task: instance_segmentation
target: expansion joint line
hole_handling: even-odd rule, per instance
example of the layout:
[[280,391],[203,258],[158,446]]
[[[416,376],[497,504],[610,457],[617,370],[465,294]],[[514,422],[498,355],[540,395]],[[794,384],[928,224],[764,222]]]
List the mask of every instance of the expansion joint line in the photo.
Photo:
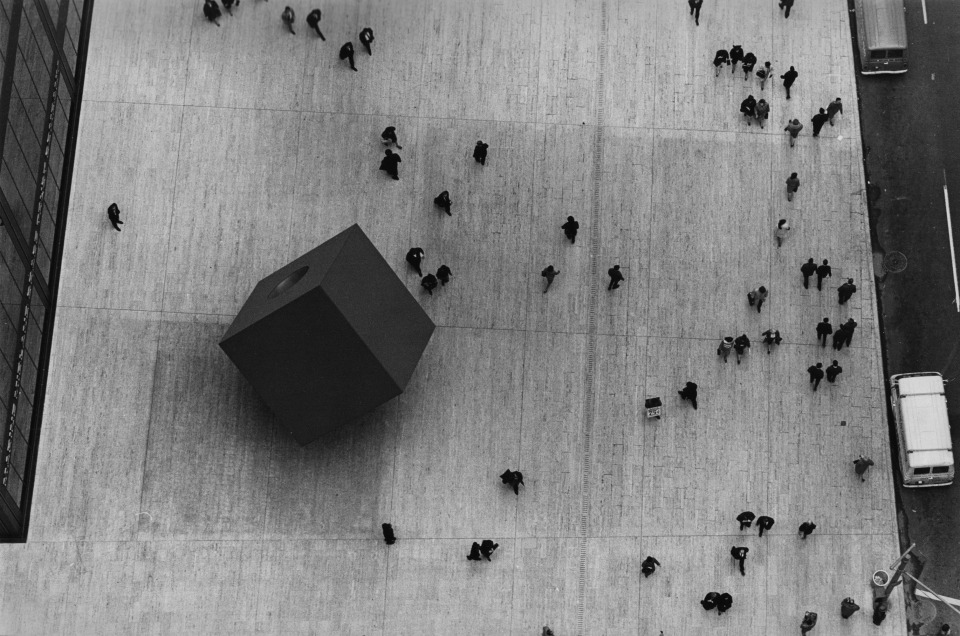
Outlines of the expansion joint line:
[[597,333],[597,309],[601,282],[599,278],[600,268],[598,261],[600,245],[601,183],[603,152],[604,96],[604,72],[606,56],[607,6],[605,0],[601,5],[600,31],[598,41],[598,52],[596,94],[596,127],[593,148],[593,164],[592,179],[593,191],[591,212],[589,220],[590,284],[588,307],[588,323],[582,423],[581,486],[580,490],[581,502],[578,538],[579,542],[579,565],[577,605],[577,634],[584,635],[584,616],[586,589],[586,575],[587,561],[586,546],[591,504],[591,456],[592,442],[591,438],[594,421],[596,404],[595,381]]

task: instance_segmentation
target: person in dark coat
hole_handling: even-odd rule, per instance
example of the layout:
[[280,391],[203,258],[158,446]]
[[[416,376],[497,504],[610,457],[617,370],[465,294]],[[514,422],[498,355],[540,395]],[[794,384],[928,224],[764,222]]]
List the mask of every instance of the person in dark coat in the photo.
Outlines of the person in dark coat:
[[579,224],[573,216],[568,216],[566,222],[561,227],[564,231],[566,237],[574,244],[579,227]]
[[385,150],[385,157],[382,159],[379,170],[387,172],[394,180],[399,180],[398,171],[398,164],[402,161],[399,155],[395,153],[389,148]]
[[661,565],[658,560],[651,556],[647,556],[641,564],[641,573],[643,573],[645,577],[649,577],[649,575],[655,572],[657,566]]
[[762,537],[765,530],[769,531],[773,526],[775,524],[775,520],[771,517],[764,515],[757,518],[756,523],[759,530],[759,536]]
[[718,612],[718,614],[722,614],[727,611],[732,607],[733,602],[733,598],[731,594],[725,592],[721,593],[717,599],[716,605]]
[[800,270],[804,280],[803,284],[805,289],[809,289],[809,279],[817,270],[817,266],[815,263],[813,258],[809,258],[809,259],[806,263],[802,265]]
[[381,135],[381,139],[384,144],[388,146],[392,144],[396,146],[398,150],[403,149],[399,145],[396,133],[396,129],[392,126],[387,126]]
[[784,130],[789,133],[789,144],[791,148],[795,146],[795,141],[802,130],[803,126],[797,118],[789,121]]
[[784,75],[780,76],[783,81],[783,85],[786,90],[786,98],[789,99],[791,98],[790,89],[794,83],[798,76],[798,73],[792,65],[790,68]]
[[232,16],[232,8],[235,4],[239,4],[238,0],[222,0],[222,4],[229,14]]
[[806,537],[814,531],[817,526],[814,522],[807,521],[799,525],[798,531],[802,539],[806,539]]
[[720,594],[716,592],[708,592],[705,596],[700,602],[701,605],[705,610],[710,611],[716,608],[717,604],[717,601],[720,596]]
[[824,109],[820,108],[818,114],[814,115],[811,121],[813,125],[813,130],[812,137],[818,137],[823,125],[827,122],[829,118]]
[[282,21],[286,26],[289,30],[291,34],[295,35],[294,31],[293,26],[295,19],[295,14],[294,10],[290,6],[286,6],[281,16]]
[[203,8],[204,16],[210,21],[216,24],[218,27],[221,26],[218,20],[222,15],[221,11],[215,0],[205,0]]
[[438,282],[436,277],[433,274],[429,273],[421,279],[421,286],[428,291],[428,292],[432,297],[432,291],[438,286]]
[[750,527],[752,523],[755,518],[755,514],[751,511],[744,511],[737,516],[736,519],[740,524],[740,531]]
[[620,271],[620,265],[615,265],[608,270],[608,274],[611,280],[608,286],[608,290],[614,290],[618,288],[620,283],[625,280],[623,275]]
[[449,197],[449,193],[445,190],[438,195],[434,200],[435,205],[441,208],[445,211],[447,215],[452,216],[451,210],[452,202]]
[[371,28],[365,27],[359,34],[359,39],[361,43],[367,51],[368,55],[372,56],[371,44],[375,40],[373,32]]
[[842,325],[836,329],[833,334],[833,343],[832,345],[835,350],[841,350],[843,345],[844,340],[846,336],[845,325]]
[[805,634],[812,630],[816,624],[818,616],[815,612],[811,612],[807,611],[800,625],[801,634]]
[[113,226],[116,231],[121,231],[120,225],[124,224],[120,219],[120,211],[116,203],[111,203],[107,210],[108,216],[110,222]]
[[519,471],[514,471],[507,469],[500,477],[503,484],[510,485],[517,496],[519,493],[519,486],[524,485],[523,480],[523,474]]
[[746,556],[749,551],[749,548],[735,546],[731,548],[731,556],[738,561],[740,571],[743,576],[745,576],[745,562]]
[[347,60],[352,70],[356,71],[359,70],[355,67],[354,58],[354,50],[352,42],[346,42],[341,48],[339,52],[339,60]]
[[736,44],[731,47],[729,53],[732,70],[731,71],[733,74],[736,70],[736,67],[739,62],[743,60],[744,55],[744,51],[741,45]]
[[841,328],[844,332],[845,336],[843,344],[848,347],[851,346],[852,338],[856,327],[858,323],[852,318],[849,318],[847,322],[842,325]]
[[842,367],[839,366],[837,360],[833,360],[831,366],[827,367],[825,371],[826,375],[826,378],[829,383],[834,383],[838,376],[838,375],[842,373]]
[[767,353],[770,354],[771,352],[772,345],[779,345],[783,340],[778,330],[772,328],[760,333],[763,338],[763,342],[767,347]]
[[821,265],[817,267],[816,273],[818,281],[817,282],[817,289],[822,291],[822,280],[828,277],[832,277],[832,269],[829,265],[827,259],[824,259]]
[[800,181],[796,172],[790,174],[790,176],[786,181],[787,191],[787,200],[792,201],[793,197],[798,190],[800,185]]
[[424,250],[419,247],[414,247],[409,250],[406,256],[406,260],[416,272],[418,276],[423,276],[421,269],[421,263],[424,257]]
[[838,288],[838,296],[839,304],[843,305],[848,301],[857,290],[857,288],[854,283],[854,279],[850,278]]
[[382,523],[382,530],[384,538],[386,544],[392,545],[396,542],[396,538],[391,523]]
[[486,539],[481,542],[480,551],[483,556],[489,561],[491,560],[490,557],[494,551],[498,548],[499,544],[495,543],[491,540]]
[[873,606],[873,616],[872,618],[874,625],[880,625],[886,617],[888,607],[886,602],[886,598],[881,596],[874,599]]
[[730,64],[729,54],[726,49],[721,49],[716,52],[715,57],[713,61],[713,65],[715,66],[715,77],[719,76],[720,68],[723,64]]
[[737,363],[740,364],[742,356],[751,345],[747,334],[743,334],[736,338],[733,345],[737,355]]
[[751,125],[751,120],[756,117],[756,112],[755,110],[757,102],[753,95],[748,95],[748,97],[741,102],[740,111],[747,119],[748,125]]
[[860,610],[860,606],[856,604],[853,598],[847,596],[841,603],[840,609],[841,611],[841,617],[844,619],[848,619],[856,612]]
[[476,561],[480,561],[481,557],[480,553],[481,547],[477,542],[473,542],[471,548],[470,552],[467,557],[467,560]]
[[699,26],[700,11],[704,0],[687,0],[690,7],[690,14],[695,17],[695,25]]
[[438,268],[436,275],[441,284],[445,286],[449,282],[452,275],[451,269],[447,265],[443,264]]
[[688,381],[683,389],[678,392],[682,400],[689,400],[695,410],[698,408],[697,402],[698,384]]
[[843,110],[840,96],[836,98],[836,99],[828,104],[827,110],[828,120],[831,126],[835,125],[834,124],[834,118],[838,113],[842,114]]
[[856,460],[853,460],[856,474],[860,477],[862,482],[866,482],[864,475],[865,473],[874,463],[872,459],[860,455]]
[[828,336],[833,333],[833,328],[829,321],[829,317],[824,317],[822,321],[817,324],[816,331],[818,338],[818,342],[822,342],[822,348],[825,348]]
[[742,63],[742,69],[744,73],[744,80],[747,81],[752,73],[755,66],[758,60],[755,54],[751,52],[745,53]]
[[813,391],[816,392],[820,382],[824,376],[824,372],[822,368],[823,364],[818,362],[815,366],[809,367],[807,371],[810,377],[810,381],[813,385]]
[[473,157],[476,161],[482,165],[485,165],[485,161],[487,156],[487,151],[489,144],[484,143],[479,139],[473,151]]
[[320,9],[314,9],[306,16],[306,22],[310,28],[314,29],[320,39],[325,41],[325,38],[319,27],[319,23],[321,20],[321,13]]
[[786,9],[784,16],[785,18],[789,18],[790,12],[792,7],[794,3],[794,0],[780,0],[779,7],[782,9]]
[[544,287],[543,293],[547,293],[548,290],[557,274],[559,274],[559,270],[556,270],[553,265],[550,265],[541,271],[541,276],[547,279],[547,283],[545,289]]

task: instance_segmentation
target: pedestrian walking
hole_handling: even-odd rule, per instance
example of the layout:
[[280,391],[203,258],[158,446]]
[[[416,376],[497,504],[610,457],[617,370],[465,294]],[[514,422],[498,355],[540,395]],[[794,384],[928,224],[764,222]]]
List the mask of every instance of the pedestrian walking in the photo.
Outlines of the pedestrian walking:
[[396,146],[398,150],[402,150],[402,147],[399,145],[396,133],[396,129],[392,126],[387,126],[381,135],[381,139],[383,144],[387,146],[392,144]]
[[777,244],[777,248],[781,247],[783,242],[787,237],[791,228],[790,227],[786,219],[779,219],[777,227],[775,231],[775,237]]
[[718,347],[717,354],[723,357],[723,363],[726,363],[730,352],[733,348],[735,342],[733,337],[727,336],[728,337],[723,337]]
[[779,331],[771,328],[761,333],[763,338],[763,342],[767,347],[767,353],[770,354],[773,345],[778,345],[783,341]]
[[467,560],[477,561],[481,561],[480,551],[481,547],[479,543],[473,541],[470,552],[467,557]]
[[785,74],[780,76],[783,81],[783,85],[786,90],[786,98],[789,100],[791,97],[790,90],[792,86],[798,77],[798,73],[792,65],[789,70]]
[[825,348],[827,341],[827,337],[833,332],[833,328],[829,321],[829,317],[824,317],[822,321],[817,324],[816,331],[818,338],[818,342],[822,342],[822,347]]
[[832,269],[829,265],[828,260],[824,259],[821,265],[817,267],[816,273],[817,275],[817,287],[818,291],[822,291],[822,280],[828,277],[832,277]]
[[756,302],[757,312],[761,314],[761,309],[762,305],[765,301],[768,298],[769,294],[767,290],[764,286],[760,286],[756,291]]
[[886,601],[886,597],[879,596],[875,598],[873,602],[873,616],[872,618],[874,625],[880,625],[886,617],[888,607]]
[[745,576],[745,561],[749,548],[735,546],[731,548],[731,556],[738,562],[740,571],[743,576]]
[[770,61],[766,61],[763,67],[756,72],[756,74],[760,79],[760,86],[762,92],[765,88],[765,82],[773,76],[773,68]]
[[220,9],[215,0],[205,0],[203,8],[203,12],[208,21],[212,22],[218,26],[221,26],[218,20],[222,15]]
[[866,472],[874,463],[872,459],[865,457],[861,454],[856,460],[853,460],[856,474],[860,477],[862,482],[866,481],[864,476]]
[[836,99],[828,104],[827,110],[828,120],[831,126],[835,125],[834,124],[834,119],[837,114],[842,114],[843,110],[840,96],[836,98]]
[[657,566],[660,566],[660,562],[652,556],[647,556],[641,564],[641,571],[644,575],[645,579],[647,577],[655,571]]
[[949,624],[943,624],[941,627],[940,631],[938,633],[939,636],[949,636],[952,632],[951,628]]
[[436,273],[437,278],[444,287],[448,282],[449,283],[452,276],[452,271],[446,264],[442,264],[438,269]]
[[716,607],[720,615],[729,610],[732,606],[733,602],[733,598],[731,594],[725,592],[720,594],[716,601]]
[[833,342],[832,346],[834,350],[838,350],[842,349],[843,342],[846,336],[845,329],[845,325],[841,325],[834,331],[833,336]]
[[813,130],[812,137],[818,137],[823,125],[827,122],[829,118],[824,109],[820,108],[818,114],[814,115],[811,121],[813,125]]
[[448,216],[452,216],[451,210],[452,202],[449,197],[449,192],[445,190],[438,195],[434,200],[435,205],[436,205],[444,210]]
[[794,3],[794,0],[780,0],[779,6],[782,10],[785,9],[784,17],[789,19],[790,12],[792,7]]
[[804,126],[800,123],[798,119],[789,120],[784,130],[785,131],[789,132],[789,143],[791,148],[795,146],[795,141]]
[[741,45],[737,44],[731,46],[729,53],[731,65],[731,72],[735,74],[736,68],[738,63],[743,60],[744,56],[744,51]]
[[841,611],[841,617],[844,619],[849,619],[854,613],[860,609],[860,606],[856,604],[853,598],[847,596],[841,603],[840,609]]
[[362,29],[358,36],[361,43],[367,51],[368,55],[372,56],[372,52],[371,45],[375,39],[372,28],[367,27]]
[[801,634],[805,634],[812,630],[816,625],[818,616],[815,612],[811,612],[807,611],[802,621],[800,626]]
[[489,562],[492,554],[499,546],[499,544],[495,543],[491,540],[486,539],[481,542],[480,548],[480,552]]
[[846,346],[851,346],[852,338],[856,327],[858,323],[852,318],[847,319],[849,320],[840,328],[843,330],[845,336],[842,344]]
[[733,345],[737,355],[737,364],[741,364],[741,359],[747,349],[751,347],[749,339],[745,333],[735,339]]
[[850,278],[838,288],[838,296],[839,304],[842,305],[848,301],[857,290],[857,288],[854,283],[854,279]]
[[704,610],[710,611],[716,608],[717,604],[717,601],[720,596],[720,594],[716,592],[708,592],[705,596],[700,602],[700,603]]
[[235,4],[239,4],[238,0],[222,0],[223,6],[232,17],[232,8]]
[[325,41],[325,37],[319,27],[319,23],[321,20],[321,9],[314,9],[306,16],[306,22],[310,28],[312,28],[317,34],[321,40]]
[[742,531],[746,528],[750,528],[755,516],[752,511],[744,511],[737,516],[736,519],[740,524],[739,530]]
[[748,97],[741,102],[740,111],[747,120],[748,125],[751,125],[751,120],[756,117],[756,100],[753,95],[748,95]]
[[607,289],[610,290],[614,290],[618,288],[620,283],[625,280],[623,275],[620,270],[620,266],[617,264],[608,270],[608,274],[611,279]]
[[696,411],[698,407],[697,401],[698,391],[698,386],[696,383],[688,381],[683,389],[678,392],[682,400],[689,400]]
[[555,636],[555,635],[553,631],[550,627],[546,626],[544,626],[542,630],[542,632],[541,636]]
[[816,392],[821,380],[825,375],[822,368],[823,364],[818,362],[815,366],[809,367],[807,371],[810,377],[810,381],[813,385],[813,391]]
[[744,81],[748,80],[757,62],[757,56],[752,52],[747,52],[742,61],[742,68],[744,75]]
[[834,383],[839,375],[842,373],[842,367],[839,366],[837,360],[833,360],[831,366],[827,367],[825,371],[826,375],[826,378],[829,383]]
[[787,200],[792,201],[793,197],[799,188],[800,183],[796,171],[790,175],[786,181],[787,195]]
[[117,204],[115,203],[111,203],[107,210],[108,218],[113,227],[117,231],[121,231],[120,225],[124,224],[120,219],[120,211]]
[[286,6],[281,16],[282,21],[286,26],[289,30],[292,35],[296,35],[293,29],[293,25],[295,20],[295,14],[294,10],[290,6]]
[[806,539],[806,537],[812,533],[815,529],[817,527],[815,523],[807,521],[800,524],[798,531],[801,536],[801,539]]
[[432,291],[438,286],[438,282],[436,277],[433,274],[429,273],[421,279],[421,286],[428,291],[428,292],[432,297]]
[[339,52],[339,60],[347,60],[351,69],[355,71],[359,70],[355,67],[354,58],[354,50],[352,42],[346,42],[341,48]]
[[559,274],[559,270],[556,270],[553,265],[549,265],[541,272],[541,276],[547,279],[547,283],[545,289],[544,287],[543,293],[547,293],[548,290],[557,274]]
[[769,117],[770,108],[765,99],[760,99],[757,103],[755,110],[756,118],[762,130],[765,128],[764,123]]
[[385,542],[388,545],[393,545],[396,541],[396,539],[392,525],[389,523],[382,523],[382,530]]
[[478,141],[473,152],[473,157],[476,161],[482,165],[485,165],[485,161],[487,156],[487,150],[489,145],[479,140]]
[[690,12],[695,18],[695,24],[699,27],[699,23],[700,11],[704,0],[687,0],[690,7]]
[[815,263],[813,258],[809,258],[807,262],[801,266],[800,272],[803,276],[803,285],[805,289],[809,289],[809,279],[817,270],[817,266]]
[[500,477],[503,484],[510,485],[517,496],[519,493],[519,486],[524,485],[523,480],[523,474],[519,471],[514,471],[507,469]]
[[566,222],[561,227],[564,231],[565,235],[570,241],[571,243],[575,243],[576,236],[579,228],[579,224],[573,216],[568,216]]
[[395,153],[389,148],[385,150],[385,156],[381,161],[379,170],[387,172],[394,180],[399,180],[398,171],[398,164],[402,161],[399,155]]
[[716,52],[715,57],[713,61],[713,65],[715,66],[715,77],[719,76],[720,68],[723,64],[729,65],[730,61],[728,52],[724,49],[721,49]]
[[771,517],[763,515],[758,517],[756,521],[757,526],[759,529],[759,537],[762,537],[765,530],[768,531],[772,528],[776,521]]
[[421,269],[421,263],[425,254],[423,249],[419,247],[415,247],[410,249],[406,255],[406,260],[416,272],[418,276],[423,276]]

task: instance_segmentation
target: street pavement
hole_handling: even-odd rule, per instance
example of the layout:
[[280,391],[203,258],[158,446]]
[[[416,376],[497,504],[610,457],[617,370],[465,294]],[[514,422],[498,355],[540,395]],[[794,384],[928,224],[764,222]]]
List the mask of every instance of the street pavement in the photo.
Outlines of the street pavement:
[[[870,622],[870,575],[899,554],[858,111],[851,107],[816,140],[808,119],[836,96],[856,103],[847,7],[823,0],[798,3],[788,21],[771,1],[749,0],[732,7],[707,2],[698,28],[680,1],[331,2],[324,5],[322,43],[299,21],[296,37],[283,30],[277,3],[245,2],[218,27],[202,20],[199,2],[159,3],[101,0],[96,4],[29,543],[0,546],[0,633],[84,633],[536,634],[547,624],[558,634],[795,634],[806,611],[816,611],[822,634],[901,634],[906,621],[900,588],[881,627]],[[357,221],[439,326],[405,394],[333,437],[303,449],[290,441],[215,343],[257,280]],[[789,101],[776,80],[761,93],[756,78],[711,67],[714,51],[736,44],[801,75]],[[449,264],[454,281],[428,297],[402,259],[413,245],[425,248],[427,269]],[[835,354],[816,345],[815,326],[823,317],[860,323],[851,348]],[[395,125],[403,148],[399,182],[379,173],[380,130]],[[376,33],[372,57],[358,51],[356,74],[335,58],[338,48],[367,25]],[[743,121],[738,104],[750,92],[771,102],[770,121],[764,130]],[[845,369],[839,381],[812,391],[804,369],[835,356]],[[835,267],[822,292],[802,287],[799,266],[811,256]],[[719,338],[743,333],[754,342],[743,363],[719,361]],[[740,532],[734,517],[745,508],[777,519],[770,533]],[[734,607],[721,617],[697,604],[709,590],[733,593]],[[471,542],[489,538],[501,544],[490,563],[465,560]],[[125,213],[122,234],[109,229],[103,210],[114,199]],[[852,460],[862,453],[877,462],[865,484],[853,473]],[[496,477],[507,467],[524,471],[519,497]],[[688,379],[700,384],[698,411],[675,395]],[[761,314],[747,304],[746,293],[761,284],[771,291]],[[839,603],[851,595],[866,609],[847,622],[839,617]],[[782,129],[795,116],[808,126],[793,149]],[[577,244],[566,241],[559,226],[569,214],[581,220]],[[849,304],[837,305],[836,288],[849,276],[859,287]],[[606,270],[616,262],[627,277],[620,289],[608,292]],[[767,355],[759,334],[774,326],[785,341]],[[538,272],[551,262],[562,272],[546,295]],[[657,396],[665,406],[662,420],[645,418],[644,399]],[[732,545],[750,547],[744,577],[729,554]],[[478,138],[491,145],[486,167],[469,157]],[[432,206],[441,189],[454,199],[452,218]],[[772,238],[780,217],[794,228],[781,249]],[[399,541],[388,548],[379,535],[381,522],[392,522]],[[788,203],[784,180],[798,171],[801,191]],[[663,564],[649,579],[638,573],[647,554]],[[803,520],[819,526],[806,541],[796,535]]]

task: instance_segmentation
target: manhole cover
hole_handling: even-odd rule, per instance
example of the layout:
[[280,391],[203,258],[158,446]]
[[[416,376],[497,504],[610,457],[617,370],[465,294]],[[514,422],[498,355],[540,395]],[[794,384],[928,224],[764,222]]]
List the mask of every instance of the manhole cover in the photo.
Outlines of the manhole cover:
[[904,271],[907,266],[907,260],[904,254],[896,251],[892,251],[887,253],[884,257],[883,262],[883,267],[886,272],[897,273]]

